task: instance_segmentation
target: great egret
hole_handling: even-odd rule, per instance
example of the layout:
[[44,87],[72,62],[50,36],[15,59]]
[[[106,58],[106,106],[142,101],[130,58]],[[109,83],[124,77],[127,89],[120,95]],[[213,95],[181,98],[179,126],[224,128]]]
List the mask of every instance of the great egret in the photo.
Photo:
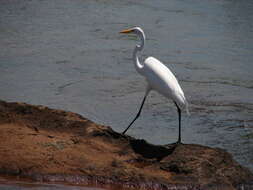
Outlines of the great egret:
[[144,48],[145,39],[145,35],[143,30],[139,27],[134,27],[129,29],[121,31],[120,33],[132,33],[136,35],[140,38],[141,42],[140,44],[137,44],[133,52],[133,59],[135,67],[138,73],[146,78],[148,85],[147,84],[145,95],[142,101],[141,105],[137,114],[133,120],[123,132],[124,135],[131,126],[140,115],[145,101],[147,96],[151,90],[155,90],[169,99],[173,100],[177,108],[178,113],[179,125],[178,139],[177,143],[181,143],[181,109],[186,109],[187,113],[189,113],[188,108],[188,104],[185,97],[183,92],[176,78],[169,68],[162,63],[154,57],[148,57],[142,64],[139,60],[137,53]]

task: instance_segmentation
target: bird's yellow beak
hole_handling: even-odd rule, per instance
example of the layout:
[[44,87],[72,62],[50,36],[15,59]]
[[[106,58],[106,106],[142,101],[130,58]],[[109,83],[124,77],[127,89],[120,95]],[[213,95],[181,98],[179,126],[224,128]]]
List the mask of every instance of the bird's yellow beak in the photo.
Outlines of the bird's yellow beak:
[[129,33],[133,31],[132,29],[128,29],[120,31],[120,33]]

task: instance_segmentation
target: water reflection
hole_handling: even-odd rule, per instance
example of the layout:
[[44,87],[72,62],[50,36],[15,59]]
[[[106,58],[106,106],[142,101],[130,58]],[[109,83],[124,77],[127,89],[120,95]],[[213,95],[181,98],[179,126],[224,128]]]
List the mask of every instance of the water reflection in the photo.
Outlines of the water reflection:
[[51,184],[35,182],[31,182],[23,179],[24,180],[20,180],[13,178],[15,177],[7,177],[5,178],[0,178],[0,189],[3,190],[30,190],[28,189],[37,190],[105,190],[105,189],[93,187],[74,186],[72,185],[55,184]]

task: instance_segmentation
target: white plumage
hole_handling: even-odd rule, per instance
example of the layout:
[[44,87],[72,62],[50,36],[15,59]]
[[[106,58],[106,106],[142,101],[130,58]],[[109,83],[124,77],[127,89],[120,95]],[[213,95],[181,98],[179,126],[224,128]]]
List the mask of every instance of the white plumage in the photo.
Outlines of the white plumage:
[[121,33],[133,33],[137,35],[141,40],[141,44],[137,44],[134,50],[133,55],[133,61],[136,69],[138,73],[145,77],[147,81],[148,85],[146,89],[146,92],[139,111],[136,116],[123,133],[124,134],[130,127],[134,122],[140,115],[143,106],[146,98],[150,91],[154,90],[158,92],[169,99],[173,100],[178,110],[179,120],[179,134],[177,143],[181,143],[181,110],[185,108],[188,114],[188,104],[185,97],[184,93],[179,84],[176,78],[169,68],[167,67],[161,62],[157,59],[153,57],[147,57],[142,65],[139,60],[137,53],[143,49],[145,41],[145,35],[143,31],[140,27],[135,27],[133,28],[121,31]]
[[185,98],[184,93],[181,88],[176,78],[169,68],[167,67],[154,57],[148,57],[144,62],[143,68],[144,74],[143,76],[145,77],[149,85],[150,85],[151,89],[155,90],[164,96],[168,98],[170,98],[175,101],[180,108],[181,109],[188,108],[187,106],[187,102]]

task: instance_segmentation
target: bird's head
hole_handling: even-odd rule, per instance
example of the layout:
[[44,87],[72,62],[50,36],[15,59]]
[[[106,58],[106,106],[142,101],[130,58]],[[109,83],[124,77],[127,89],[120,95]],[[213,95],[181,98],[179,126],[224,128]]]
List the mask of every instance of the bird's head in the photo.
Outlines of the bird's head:
[[136,35],[144,34],[144,31],[139,27],[134,27],[129,29],[123,30],[119,33],[127,34],[126,33],[138,34]]
[[134,27],[132,28],[120,31],[120,33],[125,34],[129,34],[127,33],[132,34],[134,34],[138,36],[142,42],[143,43],[142,47],[144,44],[145,38],[145,34],[143,30],[139,27]]

